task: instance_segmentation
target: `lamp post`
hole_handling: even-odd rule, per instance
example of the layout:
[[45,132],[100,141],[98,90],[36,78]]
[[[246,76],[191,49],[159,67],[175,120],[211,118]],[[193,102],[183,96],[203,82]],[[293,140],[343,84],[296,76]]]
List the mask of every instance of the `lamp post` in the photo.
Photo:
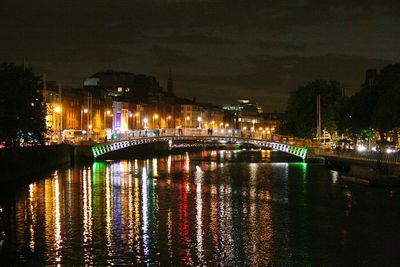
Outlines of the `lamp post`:
[[185,128],[187,128],[187,123],[190,119],[190,118],[188,115],[185,120]]
[[170,123],[171,117],[169,114],[166,119],[167,119],[167,127],[165,128],[170,128]]
[[158,118],[158,114],[154,114],[153,117],[153,121],[152,122],[153,126],[152,124],[153,128],[157,128],[154,126],[156,126],[155,124],[155,120],[159,119]]
[[58,114],[57,117],[57,121],[58,125],[57,125],[60,131],[59,140],[59,142],[62,142],[62,110],[61,106],[58,106],[54,107],[54,112]]
[[104,128],[104,135],[106,138],[107,132],[107,115],[108,117],[111,113],[111,111],[109,110],[105,111],[104,112],[104,124],[103,122]]
[[200,115],[197,119],[199,123],[199,124],[198,128],[201,129],[202,127],[201,126],[202,118]]
[[138,129],[139,127],[138,123],[139,119],[138,121],[139,114],[137,111],[135,114],[135,128]]
[[[135,129],[134,128],[133,115],[131,112],[129,115],[129,118],[133,119],[132,120],[131,130]],[[128,131],[129,129],[129,120],[128,122]]]
[[87,114],[88,113],[88,109],[86,108],[85,108],[81,110],[81,128],[80,126],[81,130],[83,130],[83,114]]

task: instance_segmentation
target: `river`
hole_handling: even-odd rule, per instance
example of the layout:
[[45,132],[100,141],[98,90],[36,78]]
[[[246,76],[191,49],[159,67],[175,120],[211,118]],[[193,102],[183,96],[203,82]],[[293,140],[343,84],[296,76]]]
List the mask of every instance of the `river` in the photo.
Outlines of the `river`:
[[400,190],[391,188],[377,188],[344,182],[339,178],[337,173],[320,165],[297,162],[278,151],[204,151],[129,160],[97,162],[90,165],[57,170],[47,177],[38,177],[34,182],[11,189],[2,188],[2,195],[0,199],[1,223],[0,265],[152,265],[170,265],[303,266],[307,265],[342,266],[377,265],[388,266],[400,264]]

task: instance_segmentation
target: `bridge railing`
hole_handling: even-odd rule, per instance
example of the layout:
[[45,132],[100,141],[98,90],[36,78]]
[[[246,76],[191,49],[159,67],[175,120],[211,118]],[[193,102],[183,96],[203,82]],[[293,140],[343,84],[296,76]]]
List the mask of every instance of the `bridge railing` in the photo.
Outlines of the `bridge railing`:
[[307,156],[307,148],[303,147],[295,146],[289,144],[274,142],[267,140],[263,139],[251,138],[240,137],[228,135],[223,136],[199,135],[174,135],[170,136],[166,135],[165,136],[161,135],[162,136],[144,137],[136,137],[117,140],[93,146],[92,149],[94,156],[96,157],[103,154],[121,149],[134,145],[157,142],[174,141],[194,141],[194,143],[204,144],[204,143],[216,141],[225,142],[242,143],[249,143],[257,146],[271,148],[294,155],[300,157],[304,160]]
[[119,141],[136,139],[148,137],[171,136],[208,136],[231,137],[236,137],[256,139],[269,140],[269,141],[274,140],[273,136],[269,136],[269,138],[263,135],[258,133],[256,134],[248,132],[245,132],[233,129],[214,129],[213,131],[209,131],[209,129],[191,128],[183,128],[179,129],[171,128],[166,128],[162,129],[157,129],[135,130],[123,133],[114,133],[113,138],[109,139],[105,139],[104,142],[115,142]]
[[382,163],[395,164],[400,164],[400,153],[389,153],[373,152],[339,151],[327,151],[319,150],[321,151],[316,151],[315,154],[321,156],[328,156],[340,158],[344,159],[357,160],[375,162],[375,163],[379,161]]

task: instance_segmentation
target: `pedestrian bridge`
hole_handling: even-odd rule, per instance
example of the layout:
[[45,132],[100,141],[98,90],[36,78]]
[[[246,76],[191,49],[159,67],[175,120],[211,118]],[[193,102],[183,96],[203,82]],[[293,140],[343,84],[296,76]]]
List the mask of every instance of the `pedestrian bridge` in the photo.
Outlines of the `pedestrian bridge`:
[[183,143],[188,142],[188,143],[202,145],[214,143],[248,144],[251,144],[263,148],[269,148],[290,154],[299,157],[303,160],[305,160],[307,156],[307,148],[283,143],[269,141],[261,139],[256,139],[240,137],[222,136],[157,136],[153,137],[144,137],[117,141],[100,144],[92,147],[92,151],[94,158],[97,158],[104,155],[133,146],[152,143],[163,142],[167,142],[171,145],[175,142]]

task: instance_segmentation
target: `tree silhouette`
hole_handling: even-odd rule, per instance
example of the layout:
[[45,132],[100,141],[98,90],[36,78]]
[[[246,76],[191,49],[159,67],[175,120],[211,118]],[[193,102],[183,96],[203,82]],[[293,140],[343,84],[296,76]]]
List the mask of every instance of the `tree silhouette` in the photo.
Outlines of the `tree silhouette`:
[[42,96],[40,92],[40,78],[36,76],[31,69],[25,69],[21,66],[17,66],[13,64],[4,63],[0,65],[0,142],[7,147],[14,147],[26,145],[40,144],[44,144],[45,120],[46,111]]
[[316,80],[311,82],[304,86],[299,88],[291,93],[286,112],[287,120],[286,129],[289,134],[302,137],[310,137],[315,136],[316,131],[317,115],[316,101],[319,94],[321,97],[321,106],[322,128],[327,130],[328,132],[332,132],[338,128],[340,118],[340,111],[345,100],[342,94],[343,90],[343,86],[337,81]]

